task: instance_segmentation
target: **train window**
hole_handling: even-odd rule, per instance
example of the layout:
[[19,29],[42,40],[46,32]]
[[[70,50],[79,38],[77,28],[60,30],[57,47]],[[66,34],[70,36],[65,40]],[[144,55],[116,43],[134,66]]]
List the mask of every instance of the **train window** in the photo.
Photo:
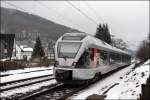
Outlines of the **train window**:
[[117,62],[120,62],[122,58],[121,57],[122,55],[115,53],[110,53],[110,64],[113,64]]
[[109,58],[110,56],[110,64],[114,64],[115,62],[115,54],[114,53],[110,53]]
[[116,54],[116,61],[119,62],[121,61],[121,55],[120,54]]
[[81,43],[79,42],[61,42],[59,43],[58,44],[58,57],[61,58],[75,58],[76,55],[81,45]]
[[62,40],[81,40],[86,36],[63,36]]
[[130,56],[124,54],[110,53],[110,64],[116,63],[119,62],[128,62],[130,60]]

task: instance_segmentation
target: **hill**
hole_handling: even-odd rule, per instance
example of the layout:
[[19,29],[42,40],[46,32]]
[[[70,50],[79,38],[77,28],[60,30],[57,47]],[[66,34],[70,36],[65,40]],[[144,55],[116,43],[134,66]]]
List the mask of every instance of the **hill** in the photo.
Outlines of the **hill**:
[[69,32],[80,32],[79,30],[73,29],[69,27],[62,25],[56,23],[49,20],[36,15],[31,14],[17,10],[13,9],[9,9],[7,8],[1,7],[1,33],[17,34],[16,35],[16,39],[19,40],[24,40],[31,39],[35,40],[36,37],[39,36],[43,39],[48,40],[52,39],[53,40],[55,41],[59,37],[63,34]]

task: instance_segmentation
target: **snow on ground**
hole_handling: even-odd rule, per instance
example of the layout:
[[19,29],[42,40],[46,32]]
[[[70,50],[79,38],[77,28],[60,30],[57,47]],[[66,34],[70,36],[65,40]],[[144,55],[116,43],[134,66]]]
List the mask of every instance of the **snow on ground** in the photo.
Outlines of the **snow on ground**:
[[78,95],[74,97],[71,99],[76,99],[74,100],[79,99],[86,99],[86,97],[93,94],[97,94],[101,93],[113,84],[115,83],[119,83],[118,82],[119,77],[124,75],[128,72],[130,72],[130,71],[134,66],[134,64],[132,64],[132,65],[121,70],[117,72],[112,74],[112,75],[107,77],[107,78],[102,79],[98,82],[89,87],[89,88],[82,91],[77,94]]
[[136,99],[138,98],[140,93],[141,93],[141,84],[145,83],[143,84],[145,84],[147,79],[149,76],[149,67],[150,65],[148,64],[150,61],[145,62],[142,66],[138,67],[133,71],[127,75],[123,76],[123,79],[119,79],[120,83],[119,81],[119,85],[116,86],[106,93],[106,95],[109,95],[105,98],[108,99]]
[[[40,71],[28,73],[19,74],[16,74],[11,75],[2,77],[0,79],[1,80],[0,83],[3,83],[17,80],[29,78],[34,77],[40,76],[53,74],[53,70],[46,70],[44,71]],[[40,68],[35,68],[36,69],[33,68],[31,68],[30,72],[32,70],[33,72],[33,69],[35,70],[40,70]],[[18,73],[20,73],[20,71],[23,72],[22,70],[14,70],[14,73],[18,71]],[[28,70],[30,69],[25,69],[26,73],[28,71],[26,70],[30,71]],[[41,68],[41,69],[45,69],[43,68]],[[13,73],[12,71],[11,73]]]
[[130,65],[130,66],[123,69],[111,75],[106,78],[105,78],[94,84],[88,88],[76,94],[71,97],[70,98],[74,100],[82,99],[86,99],[89,95],[95,94],[102,95],[104,94],[108,96],[104,99],[137,99],[138,96],[141,91],[141,85],[142,83],[146,83],[146,79],[148,78],[149,74],[149,64],[150,60],[148,61],[139,67],[138,67],[134,70],[132,70],[135,64]]
[[26,86],[24,87],[11,90],[5,91],[1,93],[0,92],[1,98],[7,97],[11,97],[13,95],[22,94],[20,93],[24,94],[28,92],[31,92],[35,90],[39,89],[44,86],[49,86],[51,84],[56,84],[57,83],[56,80],[52,80],[44,82],[43,82],[28,86]]
[[50,77],[45,77],[38,79],[29,80],[21,82],[20,82],[13,84],[9,85],[11,84],[9,84],[5,86],[2,86],[0,89],[6,89],[12,87],[18,86],[31,83],[40,81],[48,79],[53,78],[53,76],[48,76]]
[[33,71],[44,70],[52,69],[54,67],[52,66],[47,67],[41,66],[43,67],[34,67],[21,69],[14,70],[0,71],[0,75],[6,75],[17,74],[27,72]]
[[[53,74],[53,70],[49,70],[49,69],[53,69],[53,66],[48,66],[50,67],[41,67],[27,68],[14,70],[4,71],[6,72],[1,72],[1,76],[2,75],[12,74],[7,76],[1,77],[0,78],[0,83],[4,83],[6,82],[18,80],[23,79],[34,77],[40,76]],[[10,97],[10,96],[19,94],[24,93],[31,92],[35,90],[39,89],[44,86],[48,86],[52,84],[56,84],[57,83],[55,79],[54,80],[50,80],[45,82],[37,83],[32,85],[19,88],[11,90],[5,91],[0,93],[1,97],[1,98],[6,97]],[[31,73],[23,73],[25,72],[29,72]],[[30,72],[31,71],[37,71],[35,72]],[[40,71],[40,70],[44,70],[45,71]],[[23,74],[20,74],[21,73]]]

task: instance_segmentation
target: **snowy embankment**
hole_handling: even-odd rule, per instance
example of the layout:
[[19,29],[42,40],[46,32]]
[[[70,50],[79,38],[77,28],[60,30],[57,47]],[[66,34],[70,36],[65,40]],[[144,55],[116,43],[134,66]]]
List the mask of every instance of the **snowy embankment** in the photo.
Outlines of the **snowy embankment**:
[[150,71],[149,73],[150,60],[140,66],[136,68],[134,69],[136,70],[131,69],[134,67],[134,64],[130,65],[130,66],[123,69],[115,73],[108,77],[101,80],[95,84],[91,86],[87,89],[86,89],[71,97],[70,98],[74,100],[81,99],[85,99],[89,96],[93,94],[104,95],[106,95],[106,98],[104,99],[136,99],[138,98],[140,93],[141,93],[141,84],[146,83],[146,81],[149,76]]
[[142,65],[138,67],[134,70],[130,72],[130,73],[122,77],[123,78],[118,81],[120,81],[118,86],[116,86],[106,93],[107,96],[106,99],[135,99],[139,98],[139,94],[141,93],[141,84],[145,83],[143,84],[145,84],[147,79],[149,76],[150,70],[149,72],[150,60],[149,60]]
[[[49,67],[41,67],[27,68],[23,69],[11,70],[3,72],[0,72],[2,76],[3,75],[7,75],[9,76],[0,77],[1,79],[0,83],[3,83],[13,81],[24,79],[34,77],[40,76],[53,74],[53,70],[50,70],[54,67],[51,66]],[[28,72],[30,73],[27,73]]]

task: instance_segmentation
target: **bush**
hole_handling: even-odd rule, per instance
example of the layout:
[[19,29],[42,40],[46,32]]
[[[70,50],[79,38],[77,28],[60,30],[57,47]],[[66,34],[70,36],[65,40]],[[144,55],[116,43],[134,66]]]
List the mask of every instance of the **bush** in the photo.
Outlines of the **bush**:
[[25,67],[25,64],[21,63],[22,62],[19,63],[15,61],[0,61],[0,69],[1,71],[6,70],[11,70],[20,69]]
[[143,42],[139,48],[136,55],[141,61],[142,62],[144,62],[150,58],[150,56],[149,58],[150,52],[149,48],[150,44],[146,41],[143,41]]

